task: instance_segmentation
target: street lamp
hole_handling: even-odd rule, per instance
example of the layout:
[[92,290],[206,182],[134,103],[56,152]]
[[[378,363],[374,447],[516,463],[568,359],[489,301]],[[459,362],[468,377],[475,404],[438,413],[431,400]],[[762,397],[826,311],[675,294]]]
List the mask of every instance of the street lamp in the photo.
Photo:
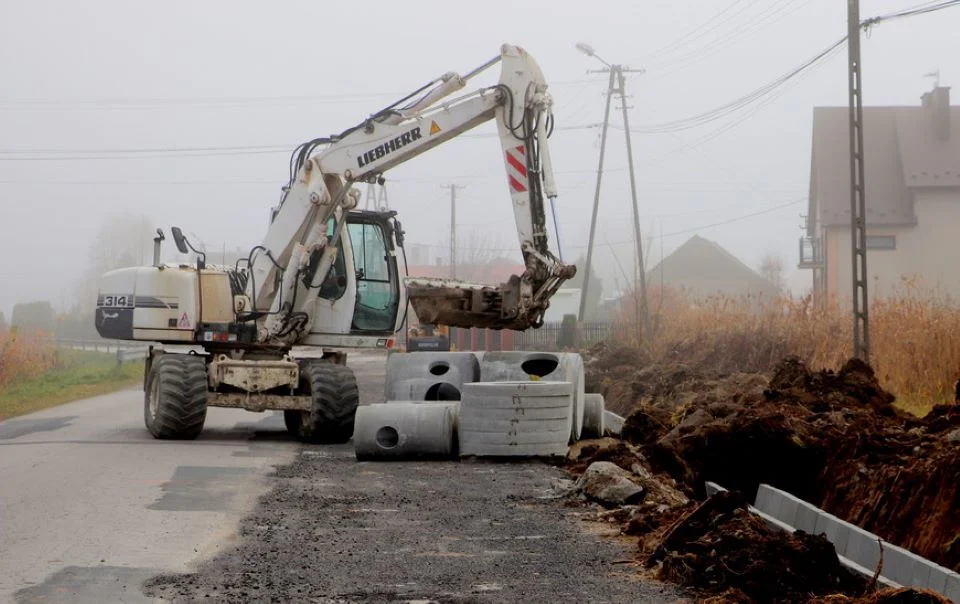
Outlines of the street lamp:
[[586,43],[582,42],[578,42],[575,46],[579,51],[588,56],[595,58],[602,63],[608,68],[612,68],[613,67],[598,55],[596,53],[594,48],[590,45]]

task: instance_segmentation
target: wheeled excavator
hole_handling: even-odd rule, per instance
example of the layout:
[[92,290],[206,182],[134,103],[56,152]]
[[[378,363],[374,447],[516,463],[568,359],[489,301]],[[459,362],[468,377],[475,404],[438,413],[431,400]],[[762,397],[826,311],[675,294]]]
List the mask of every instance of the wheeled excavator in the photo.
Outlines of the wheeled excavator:
[[[548,85],[536,61],[520,47],[504,44],[499,55],[464,76],[449,72],[337,135],[309,140],[295,149],[290,160],[290,174],[279,204],[272,209],[265,239],[233,266],[207,265],[205,254],[194,247],[178,226],[170,229],[177,248],[183,254],[195,253],[195,263],[160,263],[161,229],[154,240],[154,265],[113,270],[102,277],[94,322],[102,338],[151,341],[144,377],[144,421],[152,436],[163,439],[191,439],[201,434],[208,407],[234,407],[253,411],[282,410],[287,429],[302,441],[332,443],[350,440],[359,397],[355,376],[345,362],[348,349],[390,348],[410,306],[422,323],[518,330],[540,327],[551,297],[577,269],[560,261],[549,249],[544,200],[557,196],[547,142],[553,123]],[[479,285],[444,279],[400,276],[404,230],[394,211],[358,210],[358,183],[383,183],[385,172],[490,120],[496,121],[525,271],[498,285]],[[473,77],[499,63],[502,69],[498,84],[457,95]]]

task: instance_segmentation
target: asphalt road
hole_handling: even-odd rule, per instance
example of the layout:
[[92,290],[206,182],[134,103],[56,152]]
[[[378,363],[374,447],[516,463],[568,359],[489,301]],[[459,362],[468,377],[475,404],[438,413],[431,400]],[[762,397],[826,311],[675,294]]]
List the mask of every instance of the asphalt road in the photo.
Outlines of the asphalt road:
[[237,524],[267,487],[264,477],[276,465],[293,460],[298,447],[285,439],[282,418],[218,409],[209,411],[206,430],[199,440],[187,443],[154,441],[143,427],[141,391],[128,391],[82,401],[0,423],[0,602],[145,602],[138,585],[156,572],[187,569],[191,560],[211,555],[233,541]]
[[[281,416],[211,408],[202,437],[192,442],[154,441],[143,428],[141,391],[129,391],[70,404],[0,423],[0,602],[150,602],[158,598],[177,601],[410,601],[675,601],[672,590],[639,581],[626,561],[631,558],[630,544],[600,537],[577,517],[583,512],[548,497],[551,482],[562,475],[558,470],[538,463],[504,464],[477,462],[357,463],[349,446],[303,447],[287,438]],[[368,354],[352,356],[364,403],[382,401],[384,357]]]

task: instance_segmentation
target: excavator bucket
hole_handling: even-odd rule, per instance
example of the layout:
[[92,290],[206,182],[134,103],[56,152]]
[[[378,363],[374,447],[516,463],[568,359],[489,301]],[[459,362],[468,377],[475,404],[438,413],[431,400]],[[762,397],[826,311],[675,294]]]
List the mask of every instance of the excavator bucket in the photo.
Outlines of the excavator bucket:
[[522,331],[540,325],[545,308],[533,307],[521,308],[521,279],[514,275],[509,281],[498,286],[480,285],[450,279],[430,278],[405,278],[408,299],[421,323],[438,324],[452,327],[502,329]]

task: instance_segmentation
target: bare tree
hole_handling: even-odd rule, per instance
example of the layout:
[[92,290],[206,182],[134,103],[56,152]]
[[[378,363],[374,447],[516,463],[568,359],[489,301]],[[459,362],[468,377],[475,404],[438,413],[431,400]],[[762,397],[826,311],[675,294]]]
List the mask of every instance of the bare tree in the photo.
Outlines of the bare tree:
[[150,264],[152,256],[152,241],[155,231],[153,220],[144,215],[125,214],[113,215],[102,223],[97,233],[92,239],[88,252],[87,270],[78,286],[76,306],[78,311],[85,311],[95,304],[100,277],[106,272],[118,268]]
[[762,258],[758,270],[759,274],[767,281],[779,292],[785,290],[784,263],[782,256],[775,252],[767,251]]
[[457,266],[457,276],[461,279],[476,279],[475,274],[483,272],[482,268],[498,260],[509,262],[505,257],[505,248],[500,235],[472,228],[466,235],[458,236],[457,256],[456,260]]

